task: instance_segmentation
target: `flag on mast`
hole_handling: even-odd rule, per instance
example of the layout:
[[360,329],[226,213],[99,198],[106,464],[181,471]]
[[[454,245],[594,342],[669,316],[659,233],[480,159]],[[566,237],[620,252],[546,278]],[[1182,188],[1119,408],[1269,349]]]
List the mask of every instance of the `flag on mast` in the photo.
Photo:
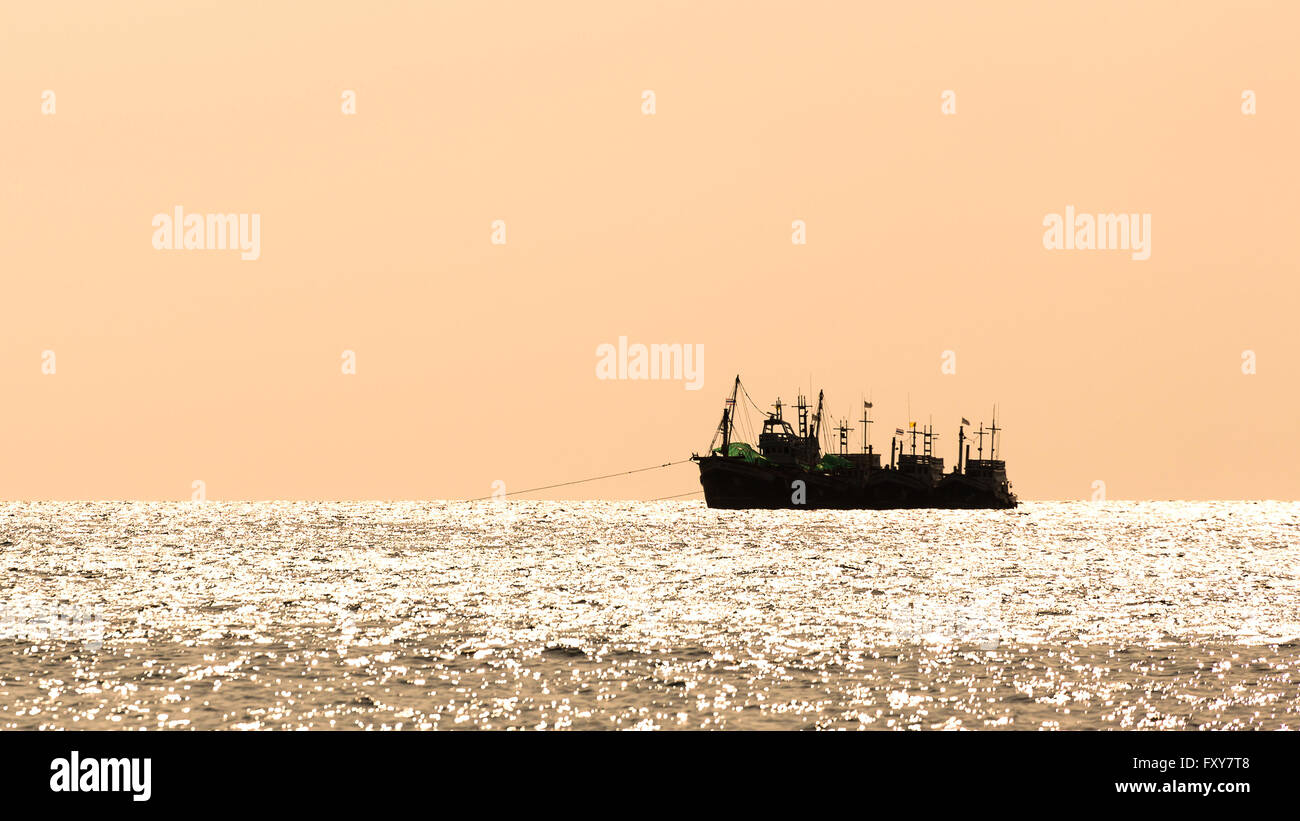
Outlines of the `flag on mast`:
[[970,425],[971,423],[965,417],[961,417],[961,424],[964,425]]

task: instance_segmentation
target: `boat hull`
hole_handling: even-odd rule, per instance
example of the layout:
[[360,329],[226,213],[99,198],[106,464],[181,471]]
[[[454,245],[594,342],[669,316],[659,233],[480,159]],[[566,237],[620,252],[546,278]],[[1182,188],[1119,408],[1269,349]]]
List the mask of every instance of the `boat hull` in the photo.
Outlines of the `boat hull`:
[[1016,507],[1018,501],[1005,485],[994,480],[951,474],[936,484],[890,469],[855,471],[838,474],[809,471],[799,467],[758,464],[738,458],[714,456],[697,457],[706,503],[711,508],[738,509],[902,509],[913,508],[972,509],[1007,509]]

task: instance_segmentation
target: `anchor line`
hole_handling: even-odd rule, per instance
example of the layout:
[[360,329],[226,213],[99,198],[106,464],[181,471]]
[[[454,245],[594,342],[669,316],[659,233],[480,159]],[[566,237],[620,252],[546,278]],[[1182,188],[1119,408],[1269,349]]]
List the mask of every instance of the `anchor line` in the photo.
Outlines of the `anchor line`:
[[690,458],[632,470],[554,484],[504,493],[495,496],[491,495],[470,500],[468,501],[479,501],[563,487],[654,470],[691,462]]
[[705,492],[702,490],[695,490],[684,493],[661,497],[649,500],[650,501],[659,501],[680,498]]

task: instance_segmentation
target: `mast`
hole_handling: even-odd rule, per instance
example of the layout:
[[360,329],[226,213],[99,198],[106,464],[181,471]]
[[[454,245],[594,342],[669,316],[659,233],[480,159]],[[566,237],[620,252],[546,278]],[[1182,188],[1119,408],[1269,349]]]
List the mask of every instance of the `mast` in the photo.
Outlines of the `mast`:
[[928,458],[932,457],[934,452],[934,440],[940,437],[934,433],[932,425],[927,425],[923,431],[923,454]]
[[740,384],[740,378],[738,374],[733,385],[733,390],[725,405],[719,428],[723,442],[721,455],[725,457],[729,455],[729,448],[732,431],[734,427],[734,411]]
[[862,420],[863,424],[863,453],[871,453],[869,441],[869,425],[872,423],[869,417],[869,411],[872,407],[872,403],[864,400],[864,415]]
[[995,404],[993,411],[993,422],[990,431],[990,460],[995,459],[995,440],[996,432],[1001,429],[996,426],[996,418],[997,409]]
[[813,425],[813,431],[812,436],[816,441],[820,433],[820,424],[822,420],[824,394],[824,390],[819,390],[819,396],[816,414],[812,417]]
[[[963,473],[963,465],[962,458],[964,445],[966,437],[964,435],[964,425],[959,425],[959,436],[958,459],[956,473]],[[968,447],[964,449],[968,451]]]

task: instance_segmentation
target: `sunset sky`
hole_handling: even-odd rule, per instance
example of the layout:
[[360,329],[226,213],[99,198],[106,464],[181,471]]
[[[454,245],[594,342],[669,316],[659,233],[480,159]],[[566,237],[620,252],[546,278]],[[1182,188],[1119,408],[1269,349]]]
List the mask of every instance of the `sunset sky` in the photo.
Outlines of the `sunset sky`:
[[[682,459],[707,447],[736,372],[760,404],[824,387],[831,414],[858,416],[864,395],[874,402],[873,445],[885,451],[894,427],[933,420],[951,464],[959,417],[986,421],[997,402],[1009,474],[1022,499],[1090,499],[1100,479],[1110,499],[1300,499],[1300,241],[1300,53],[1297,3],[958,2],[942,3],[205,3],[8,3],[0,14],[0,272],[5,306],[0,361],[6,423],[0,431],[0,499],[189,499],[198,479],[211,499],[428,499],[488,496],[496,479],[515,490]],[[179,206],[187,213],[260,214],[260,258],[242,261],[238,250],[155,250],[151,219]],[[619,340],[704,346],[702,389],[677,381],[597,380],[597,348]],[[1150,259],[1121,250],[1047,250],[1044,216],[1080,212],[1151,215]],[[529,498],[652,498],[699,489],[690,464]],[[793,221],[806,224],[806,244],[792,243]],[[343,351],[355,352],[356,374],[343,373]],[[344,91],[355,91],[355,115],[342,112]],[[1243,91],[1253,90],[1257,113],[1243,113]],[[940,372],[945,350],[955,354],[955,374]]]

